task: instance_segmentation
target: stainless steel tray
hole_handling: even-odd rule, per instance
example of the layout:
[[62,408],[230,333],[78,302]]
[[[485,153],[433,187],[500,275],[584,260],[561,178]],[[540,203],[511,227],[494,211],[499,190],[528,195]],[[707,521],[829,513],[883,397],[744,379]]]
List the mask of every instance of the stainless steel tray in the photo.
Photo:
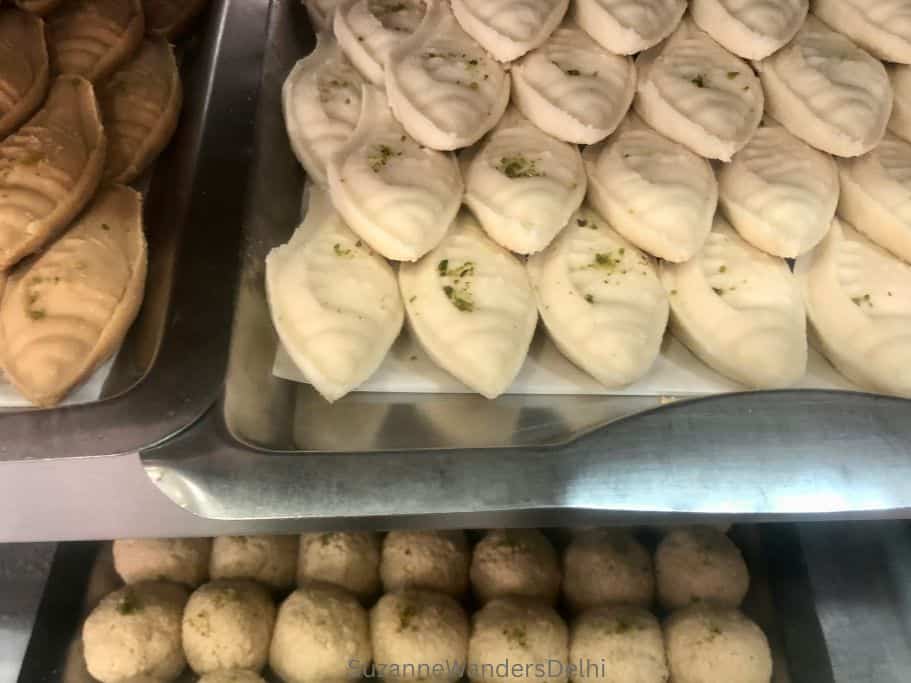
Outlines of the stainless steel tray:
[[[747,526],[735,528],[732,535],[743,551],[751,572],[751,588],[743,608],[765,631],[773,651],[774,669],[773,683],[834,683],[826,645],[815,610],[815,606],[796,531],[790,526],[775,525],[767,527]],[[59,546],[51,571],[19,677],[20,683],[90,683],[94,681],[86,671],[82,654],[80,632],[84,618],[104,595],[121,585],[113,569],[109,544],[76,543]],[[187,671],[177,683],[190,683],[196,678]],[[280,683],[280,679],[267,673],[267,681]],[[654,542],[647,533],[643,541]],[[561,534],[554,532],[557,543]]]
[[212,520],[243,520],[257,528],[296,519],[306,526],[400,523],[465,526],[503,523],[502,518],[521,513],[534,524],[561,514],[626,516],[694,514],[769,517],[797,515],[901,515],[911,507],[911,401],[856,393],[812,391],[751,392],[663,404],[657,397],[566,396],[505,396],[493,401],[466,395],[351,394],[330,407],[310,387],[274,378],[271,372],[277,342],[264,296],[264,258],[271,248],[286,241],[298,221],[304,176],[290,151],[281,116],[280,88],[295,61],[313,49],[314,37],[299,1],[273,0],[258,109],[254,175],[245,223],[245,245],[224,396],[202,421],[180,437],[143,453],[143,462],[167,496],[196,515]]
[[[198,32],[181,43],[181,69],[184,86],[184,108],[177,134],[147,179],[145,222],[149,245],[149,272],[144,305],[127,337],[98,402],[45,410],[0,410],[0,463],[36,459],[130,452],[166,438],[197,419],[218,397],[224,374],[227,338],[238,260],[239,225],[236,216],[241,211],[251,147],[254,103],[264,42],[245,21],[257,12],[265,17],[262,4],[214,0]],[[242,28],[249,41],[231,40],[231,34]]]

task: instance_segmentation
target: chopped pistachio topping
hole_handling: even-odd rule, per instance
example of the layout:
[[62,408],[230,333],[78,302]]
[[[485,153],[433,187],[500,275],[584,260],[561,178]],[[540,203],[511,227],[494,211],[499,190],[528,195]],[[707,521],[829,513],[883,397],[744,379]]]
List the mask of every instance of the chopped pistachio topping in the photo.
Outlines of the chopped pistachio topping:
[[539,177],[545,175],[536,166],[536,160],[529,159],[521,155],[501,157],[496,169],[511,179],[520,178]]
[[698,88],[705,88],[705,83],[703,75],[699,74],[689,80]]
[[400,623],[399,627],[399,631],[403,631],[410,628],[414,630],[413,621],[417,615],[417,611],[414,605],[410,604],[406,604],[399,609],[399,619]]
[[368,162],[373,172],[377,173],[387,165],[391,159],[402,156],[404,151],[397,150],[386,144],[375,145],[368,155]]
[[128,587],[124,591],[118,600],[116,607],[116,611],[122,615],[130,615],[136,613],[141,607],[133,590]]
[[503,629],[502,634],[512,643],[526,650],[528,646],[526,629],[524,627],[516,626],[511,626]]

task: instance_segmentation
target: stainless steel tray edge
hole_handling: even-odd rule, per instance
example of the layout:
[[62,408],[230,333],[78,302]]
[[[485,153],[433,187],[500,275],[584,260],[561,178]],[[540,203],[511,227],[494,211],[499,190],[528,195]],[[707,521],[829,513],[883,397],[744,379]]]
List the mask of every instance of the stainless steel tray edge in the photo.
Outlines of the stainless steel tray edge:
[[174,174],[161,183],[153,182],[149,203],[157,222],[183,222],[178,241],[163,247],[178,249],[172,290],[155,289],[155,274],[151,270],[146,299],[170,298],[164,335],[158,348],[143,351],[155,355],[154,366],[136,386],[117,397],[86,405],[0,414],[0,464],[44,458],[71,458],[132,452],[172,435],[196,420],[217,399],[223,380],[240,247],[240,221],[251,158],[255,108],[264,48],[262,37],[271,4],[268,0],[215,0],[206,29],[202,56],[184,86],[187,93],[205,93],[202,97],[187,96],[181,125],[173,144],[182,147],[188,163],[168,164],[170,154],[164,156],[165,171]]
[[253,527],[293,525],[298,529],[422,526],[472,527],[568,523],[643,520],[684,522],[687,518],[760,520],[906,517],[911,515],[911,425],[907,401],[867,395],[803,391],[749,393],[685,401],[629,416],[558,446],[486,449],[388,451],[372,453],[283,453],[256,451],[233,440],[217,406],[196,425],[170,441],[142,452],[143,463],[152,480],[174,503],[212,522],[246,522]]

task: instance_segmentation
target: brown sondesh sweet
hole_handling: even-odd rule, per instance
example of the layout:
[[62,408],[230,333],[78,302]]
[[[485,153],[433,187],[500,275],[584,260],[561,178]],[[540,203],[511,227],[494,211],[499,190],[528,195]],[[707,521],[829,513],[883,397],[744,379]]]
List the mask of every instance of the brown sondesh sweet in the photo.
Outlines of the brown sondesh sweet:
[[45,245],[77,215],[91,198],[98,186],[104,165],[106,141],[92,85],[79,76],[62,76],[54,81],[44,106],[23,127],[0,143],[0,270],[8,268]]
[[144,17],[140,0],[69,0],[48,17],[47,26],[48,45],[52,69],[56,73],[68,73],[77,74],[93,81],[98,81],[108,76],[134,54],[141,41],[145,27]]
[[152,35],[162,36],[172,40],[182,34],[193,20],[207,4],[208,0],[142,0],[146,18],[146,31]]
[[62,0],[15,0],[15,3],[22,9],[41,16],[45,15],[57,8],[62,2]]
[[0,140],[14,130],[38,108],[46,95],[49,81],[48,55],[45,41],[43,21],[31,14],[10,8],[1,8],[0,13]]
[[10,380],[26,398],[38,406],[48,407],[58,404],[71,389],[93,372],[116,351],[137,314],[143,298],[147,266],[146,242],[143,231],[141,195],[130,188],[114,185],[103,189],[70,230],[43,253],[6,274],[5,287],[0,276],[0,364]]
[[180,77],[172,49],[164,38],[155,38],[144,41],[138,53],[98,88],[98,97],[108,142],[108,151],[104,174],[106,180],[127,184],[133,181],[168,143],[176,128],[182,100]]

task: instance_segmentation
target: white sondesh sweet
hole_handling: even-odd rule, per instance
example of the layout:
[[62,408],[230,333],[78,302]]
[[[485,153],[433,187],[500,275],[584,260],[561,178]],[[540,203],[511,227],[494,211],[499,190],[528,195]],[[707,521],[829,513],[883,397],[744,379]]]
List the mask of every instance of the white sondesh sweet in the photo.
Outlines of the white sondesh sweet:
[[783,257],[795,257],[811,249],[824,237],[834,216],[839,196],[838,170],[832,157],[809,146],[775,122],[767,119],[747,145],[734,156],[732,162],[723,166],[718,175],[720,205],[727,218],[742,237],[754,246],[771,254]]
[[911,145],[888,132],[882,142],[866,154],[856,158],[840,160],[838,166],[842,189],[838,207],[839,216],[851,224],[873,241],[907,262],[911,262],[911,205],[908,200],[911,189]]
[[808,0],[690,0],[689,7],[693,21],[724,48],[745,59],[757,60],[765,58],[788,43],[799,29],[807,14],[809,5]]
[[569,0],[452,0],[452,11],[463,29],[486,50],[501,62],[510,62],[542,44],[561,22],[569,6]]
[[349,139],[357,124],[361,110],[362,77],[348,62],[330,34],[318,34],[316,49],[309,55],[296,63],[283,85],[282,94],[283,113],[288,135],[293,151],[312,181],[323,186],[327,183],[326,167],[329,157]]
[[411,328],[419,342],[434,362],[472,389],[491,399],[501,394],[510,386],[525,359],[537,322],[537,312],[533,294],[524,268],[513,255],[488,238],[473,218],[463,210],[439,246],[415,264],[401,264],[399,281]]
[[571,21],[565,21],[544,44],[514,64],[511,71],[513,101],[522,113],[541,130],[561,140],[579,144],[589,144],[599,141],[615,130],[632,104],[636,86],[636,73],[632,58],[609,53]]
[[421,144],[439,150],[448,151],[467,146],[477,141],[499,121],[508,104],[510,88],[510,78],[506,71],[459,27],[445,0],[427,0],[427,10],[420,25],[412,35],[398,43],[389,53],[385,71],[385,82],[390,105],[395,116],[411,136]]
[[893,106],[890,119],[888,123],[888,128],[891,132],[905,140],[911,141],[911,66],[899,64],[891,64],[886,67],[893,91]]
[[911,398],[911,265],[901,261],[875,245],[847,224],[836,219],[828,236],[813,252],[798,260],[794,270],[803,288],[814,342],[841,373],[860,386],[875,391]]
[[904,64],[911,64],[911,4],[903,0],[813,0],[813,14],[833,29],[844,35],[879,59]]
[[546,250],[529,258],[527,268],[537,299],[539,311],[551,337],[561,352],[575,364],[606,386],[615,387],[630,384],[648,372],[658,355],[669,313],[667,296],[659,280],[654,261],[614,231],[603,218],[586,207],[576,213],[562,233]]
[[310,383],[330,402],[337,400],[365,381],[376,370],[399,333],[404,319],[404,313],[393,270],[385,260],[369,248],[342,221],[332,209],[324,193],[313,192],[306,220],[287,244],[272,250],[266,259],[266,286],[273,323],[286,351]]
[[672,141],[645,125],[636,116],[631,116],[603,143],[586,148],[583,157],[589,182],[589,201],[623,237],[650,254],[674,262],[686,261],[698,252],[710,231],[718,200],[718,185],[710,163],[683,146]]
[[616,54],[629,55],[643,51],[655,45],[672,33],[679,23],[687,7],[686,0],[574,0],[573,5],[573,15],[578,24],[606,49]]
[[764,98],[760,82],[749,65],[723,48],[688,19],[684,19],[672,35],[664,42],[639,55],[636,61],[638,80],[634,109],[647,123],[664,135],[683,144],[704,157],[729,161],[735,152],[744,146],[758,127],[763,114]]
[[466,151],[461,157],[466,185],[465,201],[489,236],[501,245],[519,254],[535,253],[546,247],[564,226],[585,197],[587,181],[581,156],[577,147],[553,138],[536,128],[513,108],[480,146]]
[[700,253],[685,264],[661,263],[660,276],[669,295],[671,308],[671,332],[697,356],[716,371],[748,386],[758,388],[780,388],[792,385],[804,375],[807,359],[806,316],[799,286],[784,260],[764,253],[749,245],[720,217],[716,217],[713,229]]
[[424,0],[343,0],[338,4],[333,23],[333,30],[341,48],[357,69],[373,84],[382,86],[384,82],[384,67],[391,48],[398,42],[413,32],[421,22],[425,9]]
[[893,94],[885,68],[880,62],[811,15],[788,46],[756,64],[765,93],[767,113],[780,122],[795,135],[817,148],[838,156],[856,156],[864,153],[876,145],[883,135],[891,113]]
[[458,212],[462,200],[463,186],[459,168],[454,155],[425,148],[408,136],[389,111],[385,95],[371,86],[365,86],[363,93],[362,115],[352,137],[330,158],[328,166],[329,189],[333,204],[351,228],[374,249],[387,258],[404,261],[416,260],[438,244]]

